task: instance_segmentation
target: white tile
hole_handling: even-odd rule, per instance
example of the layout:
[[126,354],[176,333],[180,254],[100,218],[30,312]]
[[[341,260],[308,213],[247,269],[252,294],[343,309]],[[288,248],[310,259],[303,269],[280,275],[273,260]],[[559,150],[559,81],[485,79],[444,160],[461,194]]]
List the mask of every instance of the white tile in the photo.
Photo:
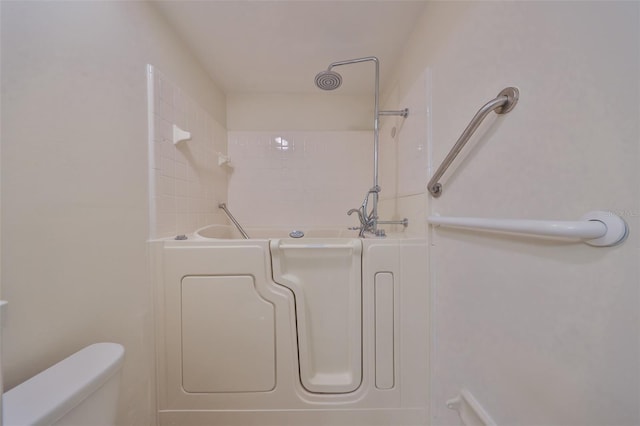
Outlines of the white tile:
[[168,159],[174,160],[175,158],[175,146],[168,140],[164,139],[161,141],[156,143],[156,146],[159,147],[162,156]]
[[174,161],[171,159],[164,156],[160,158],[160,170],[163,175],[174,178],[174,169],[175,169],[174,165]]
[[177,196],[179,197],[175,197],[176,203],[176,212],[179,214],[185,214],[190,212],[189,203],[189,198],[187,197],[183,197]]
[[174,94],[173,103],[174,111],[185,111],[185,96],[186,96],[179,88],[175,88],[174,90]]
[[184,214],[177,214],[176,221],[176,235],[182,234],[187,235],[194,231],[194,227],[190,227],[188,215]]
[[187,165],[178,161],[177,160],[174,164],[175,169],[174,170],[174,175],[175,179],[185,181],[187,181],[188,176],[187,175]]
[[175,195],[179,197],[187,197],[189,193],[189,185],[187,181],[185,180],[176,180],[174,181],[175,187]]
[[172,178],[165,176],[159,173],[157,176],[157,186],[156,184],[157,193],[162,196],[175,196],[175,182]]
[[159,91],[158,91],[160,99],[164,102],[170,105],[173,103],[173,85],[167,80],[160,76],[159,81]]
[[[217,220],[221,223],[226,223],[224,216],[219,216],[217,204],[228,199],[228,171],[217,166],[217,152],[227,153],[227,133],[225,128],[210,117],[206,111],[154,67],[153,78],[154,101],[152,106],[154,121],[150,138],[154,143],[150,145],[150,168],[157,171],[151,174],[152,184],[150,188],[150,204],[156,208],[149,213],[156,216],[152,221],[156,229],[151,231],[154,236],[165,236],[193,232],[196,226],[206,224],[211,220]],[[172,144],[173,123],[192,133],[192,140],[178,147]]]

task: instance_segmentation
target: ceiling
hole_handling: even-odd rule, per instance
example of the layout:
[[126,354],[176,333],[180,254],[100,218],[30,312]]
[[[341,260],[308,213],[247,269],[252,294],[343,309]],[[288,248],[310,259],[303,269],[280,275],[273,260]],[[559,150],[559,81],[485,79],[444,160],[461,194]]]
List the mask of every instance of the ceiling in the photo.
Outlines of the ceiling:
[[[318,91],[314,84],[314,76],[334,61],[376,55],[380,60],[380,83],[382,89],[401,53],[403,44],[408,38],[426,3],[422,1],[386,0],[347,0],[337,1],[311,0],[279,1],[267,0],[253,1],[249,0],[169,1],[157,0],[156,4],[163,15],[192,50],[217,84],[228,94],[253,93],[313,93]],[[346,94],[371,94],[373,85],[373,64],[367,62],[335,68],[345,78],[339,93]]]

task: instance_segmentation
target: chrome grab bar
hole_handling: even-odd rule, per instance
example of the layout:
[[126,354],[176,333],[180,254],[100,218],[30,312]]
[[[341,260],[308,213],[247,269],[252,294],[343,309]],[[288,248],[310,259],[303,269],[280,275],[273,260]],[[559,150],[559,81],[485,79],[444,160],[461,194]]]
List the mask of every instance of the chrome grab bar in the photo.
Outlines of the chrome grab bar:
[[442,192],[442,185],[438,182],[443,175],[476,130],[490,112],[494,111],[498,114],[504,114],[512,110],[518,102],[519,92],[517,88],[513,87],[509,87],[502,90],[496,98],[486,104],[478,111],[446,157],[428,183],[428,189],[433,197],[439,197]]
[[239,223],[230,212],[227,207],[225,203],[221,203],[217,206],[224,211],[227,216],[233,223],[242,235],[244,239],[248,239],[250,238],[248,234],[247,234]]

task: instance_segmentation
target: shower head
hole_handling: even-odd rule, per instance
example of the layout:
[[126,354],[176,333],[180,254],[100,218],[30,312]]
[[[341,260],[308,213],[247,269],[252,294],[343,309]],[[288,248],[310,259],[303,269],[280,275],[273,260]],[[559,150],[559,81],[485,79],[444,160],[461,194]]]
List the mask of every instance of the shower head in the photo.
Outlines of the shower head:
[[376,77],[375,89],[376,95],[376,105],[377,105],[379,61],[377,57],[372,56],[368,57],[365,57],[332,62],[327,69],[317,74],[315,78],[315,83],[318,88],[328,91],[337,89],[341,85],[342,81],[341,75],[331,69],[338,66],[354,64],[371,61],[375,63]]
[[318,88],[329,91],[337,89],[341,85],[342,81],[341,75],[334,71],[327,69],[317,74],[315,78],[315,83]]

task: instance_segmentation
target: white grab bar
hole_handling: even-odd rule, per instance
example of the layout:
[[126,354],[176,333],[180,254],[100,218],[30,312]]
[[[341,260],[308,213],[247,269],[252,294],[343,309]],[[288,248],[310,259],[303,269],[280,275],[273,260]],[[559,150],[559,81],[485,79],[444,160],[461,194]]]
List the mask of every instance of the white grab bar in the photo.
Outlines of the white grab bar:
[[593,211],[586,214],[578,221],[521,220],[509,219],[492,219],[465,217],[453,217],[429,216],[427,220],[430,224],[438,226],[474,229],[541,236],[556,237],[579,239],[593,246],[612,246],[623,242],[628,234],[628,226],[623,219],[611,212],[605,211]]

